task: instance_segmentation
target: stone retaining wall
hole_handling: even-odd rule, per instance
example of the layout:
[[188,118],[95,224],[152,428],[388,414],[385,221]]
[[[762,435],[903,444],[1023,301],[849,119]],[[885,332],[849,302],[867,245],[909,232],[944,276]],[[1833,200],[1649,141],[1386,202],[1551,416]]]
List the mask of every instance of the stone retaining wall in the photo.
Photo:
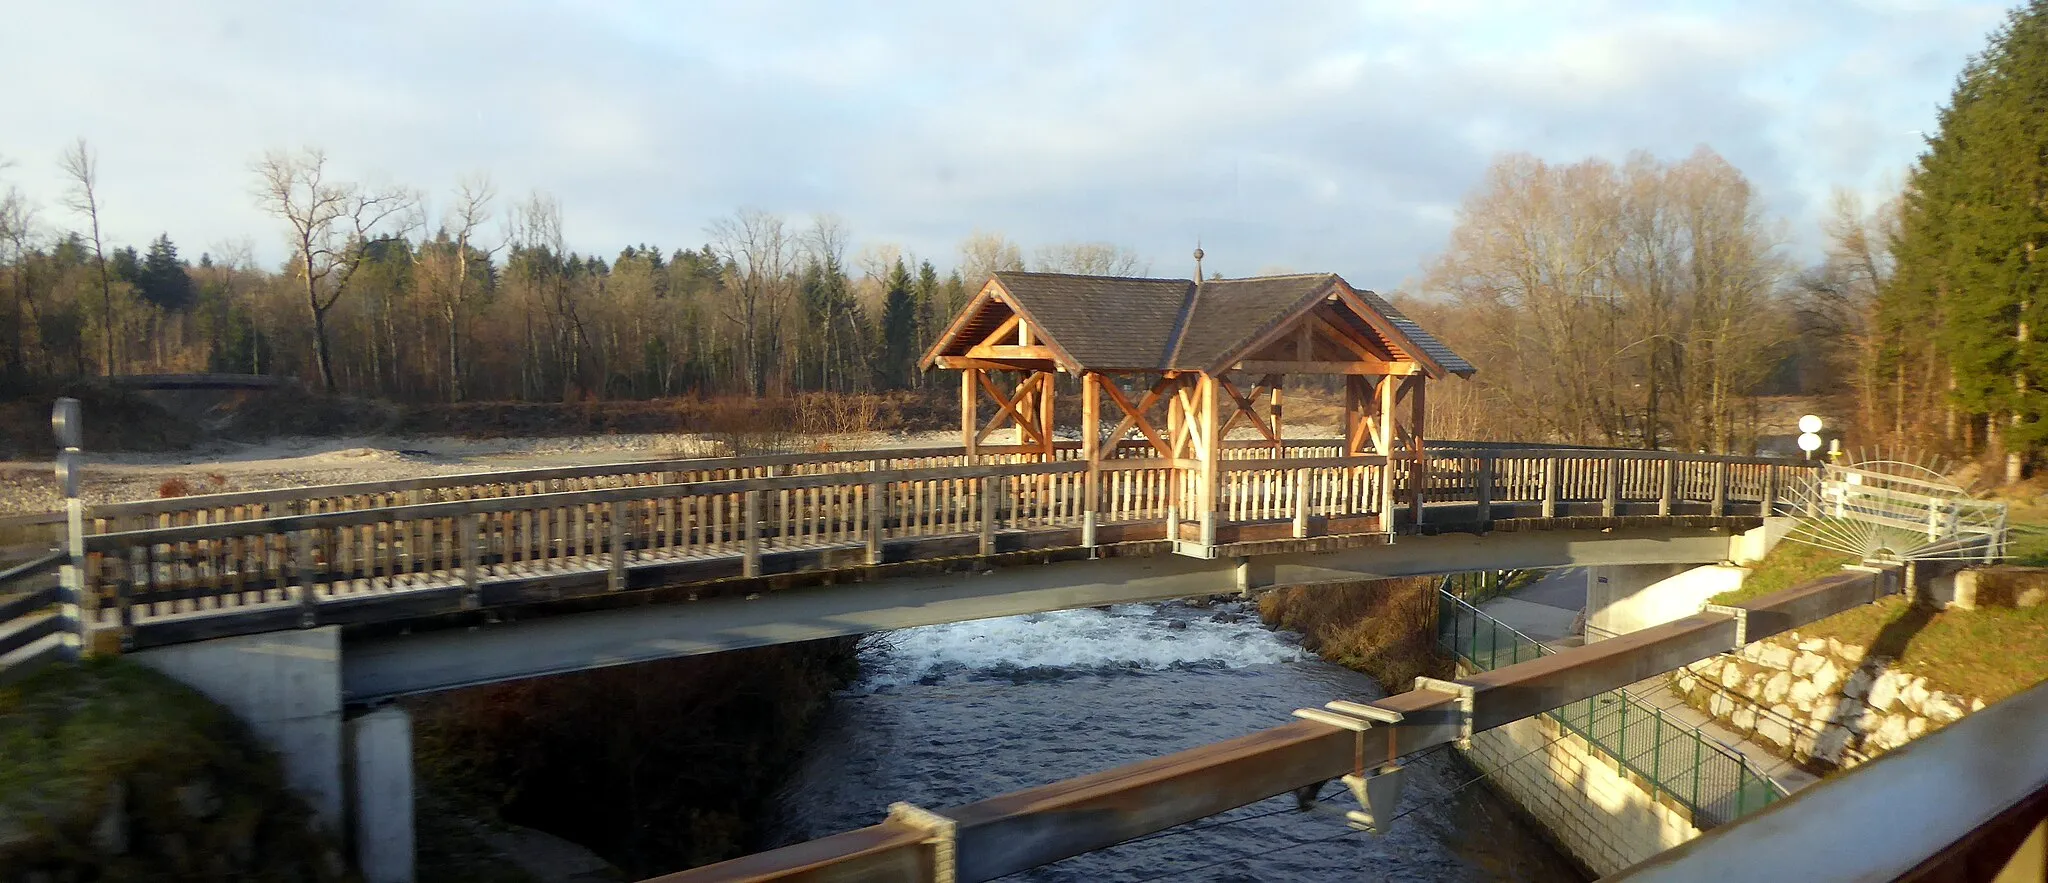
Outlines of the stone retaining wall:
[[1672,686],[1692,704],[1737,730],[1799,762],[1825,768],[1856,765],[1982,708],[1984,701],[1930,689],[1925,678],[1890,669],[1891,658],[1867,654],[1866,648],[1829,638],[1802,638],[1796,631],[1747,645],[1739,652],[1696,662],[1671,674]]

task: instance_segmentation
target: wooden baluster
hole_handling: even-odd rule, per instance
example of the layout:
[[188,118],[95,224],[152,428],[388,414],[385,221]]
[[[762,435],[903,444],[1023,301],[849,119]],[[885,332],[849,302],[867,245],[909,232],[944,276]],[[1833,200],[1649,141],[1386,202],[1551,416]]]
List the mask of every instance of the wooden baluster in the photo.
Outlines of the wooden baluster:
[[1491,454],[1480,456],[1477,461],[1477,467],[1474,477],[1475,514],[1476,520],[1483,528],[1490,523],[1496,464],[1495,458]]
[[744,548],[743,577],[755,577],[759,575],[761,546],[760,539],[761,496],[762,492],[758,490],[749,490],[744,492],[743,535]]
[[1659,515],[1668,517],[1674,514],[1678,479],[1678,461],[1674,458],[1665,458],[1662,465],[1660,484]]
[[889,515],[885,502],[886,486],[880,482],[870,482],[866,487],[867,516],[866,545],[866,563],[871,566],[882,564],[882,548],[885,525]]
[[1613,518],[1617,515],[1620,497],[1622,460],[1611,457],[1606,460],[1605,479],[1606,479],[1602,505],[1603,517]]
[[609,562],[608,591],[622,591],[626,586],[627,545],[628,533],[626,523],[628,515],[628,502],[623,500],[613,500],[609,507],[608,542]]
[[1727,463],[1722,460],[1717,460],[1712,463],[1711,475],[1712,485],[1711,491],[1712,497],[1711,512],[1715,517],[1726,516],[1727,488]]
[[1304,538],[1308,536],[1309,524],[1309,499],[1308,492],[1310,475],[1307,469],[1295,469],[1292,474],[1292,503],[1293,515],[1292,536],[1296,538]]
[[317,597],[315,591],[316,574],[312,557],[312,551],[317,539],[314,528],[292,532],[293,561],[297,580],[297,600],[300,611],[300,628],[314,627],[318,621]]
[[480,560],[482,555],[483,531],[483,517],[474,512],[466,512],[457,518],[457,538],[463,588],[462,605],[464,609],[475,609],[481,605],[480,590]]
[[1542,472],[1543,490],[1541,514],[1544,519],[1556,518],[1558,501],[1560,462],[1556,457],[1545,457],[1542,461]]
[[984,476],[978,480],[978,492],[980,507],[979,542],[979,552],[984,557],[993,555],[995,551],[994,533],[998,510],[996,495],[1003,480],[998,476]]
[[1774,513],[1776,501],[1776,467],[1771,465],[1764,465],[1761,478],[1763,484],[1759,512],[1762,517],[1771,517]]

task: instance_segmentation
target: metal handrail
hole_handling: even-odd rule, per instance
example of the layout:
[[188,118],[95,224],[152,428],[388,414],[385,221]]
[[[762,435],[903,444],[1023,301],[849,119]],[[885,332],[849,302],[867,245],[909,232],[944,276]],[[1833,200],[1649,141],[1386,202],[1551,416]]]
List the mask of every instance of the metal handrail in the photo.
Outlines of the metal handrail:
[[[1700,727],[1676,720],[1655,705],[1638,698],[1625,686],[1612,690],[1626,702],[1636,704],[1646,709],[1665,725],[1685,733],[1736,763],[1741,770],[1765,785],[1774,794],[1765,803],[1788,796],[1789,792],[1736,748],[1708,734]],[[1471,613],[1475,620],[1485,620],[1494,631],[1506,631],[1514,638],[1535,648],[1539,657],[1556,653],[1554,648],[1483,612],[1439,586],[1440,600],[1446,600]],[[1642,769],[1587,729],[1582,735],[1672,797],[1683,802],[1697,812],[1707,812],[1706,808],[1679,795],[1659,779],[1656,771]],[[1566,727],[1579,730],[1553,710],[1550,714]],[[1476,656],[1465,656],[1466,660],[1478,665]],[[1453,640],[1452,649],[1456,653],[1456,644]]]

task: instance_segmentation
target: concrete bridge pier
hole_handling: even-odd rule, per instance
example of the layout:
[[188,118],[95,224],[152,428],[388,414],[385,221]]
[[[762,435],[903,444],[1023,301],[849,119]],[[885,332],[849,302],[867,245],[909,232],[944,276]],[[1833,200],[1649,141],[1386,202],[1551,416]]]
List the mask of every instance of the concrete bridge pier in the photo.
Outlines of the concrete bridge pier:
[[241,718],[261,742],[279,756],[286,783],[308,803],[319,826],[342,842],[353,843],[358,867],[368,883],[411,883],[414,879],[413,801],[410,720],[404,709],[388,706],[351,719],[344,719],[340,628],[327,627],[216,639],[138,651],[129,657],[196,689]]
[[1730,538],[1728,558],[1720,563],[1682,564],[1632,564],[1587,567],[1586,639],[1590,641],[1626,634],[1696,614],[1714,596],[1740,587],[1747,571],[1744,567],[1760,559],[1781,540],[1796,519],[1771,516],[1761,526]]

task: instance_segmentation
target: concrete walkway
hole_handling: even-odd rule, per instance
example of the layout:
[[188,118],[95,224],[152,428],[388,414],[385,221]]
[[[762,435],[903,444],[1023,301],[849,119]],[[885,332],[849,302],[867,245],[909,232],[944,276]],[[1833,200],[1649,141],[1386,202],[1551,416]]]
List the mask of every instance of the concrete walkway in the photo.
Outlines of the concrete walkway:
[[[1551,647],[1575,644],[1581,636],[1572,630],[1587,602],[1588,573],[1585,568],[1557,568],[1546,572],[1538,580],[1508,596],[1493,599],[1479,606],[1484,613]],[[1817,777],[1688,705],[1663,675],[1632,684],[1626,691],[1632,698],[1659,709],[1671,720],[1692,727],[1744,756],[1754,767],[1770,777],[1789,794],[1818,781]]]

